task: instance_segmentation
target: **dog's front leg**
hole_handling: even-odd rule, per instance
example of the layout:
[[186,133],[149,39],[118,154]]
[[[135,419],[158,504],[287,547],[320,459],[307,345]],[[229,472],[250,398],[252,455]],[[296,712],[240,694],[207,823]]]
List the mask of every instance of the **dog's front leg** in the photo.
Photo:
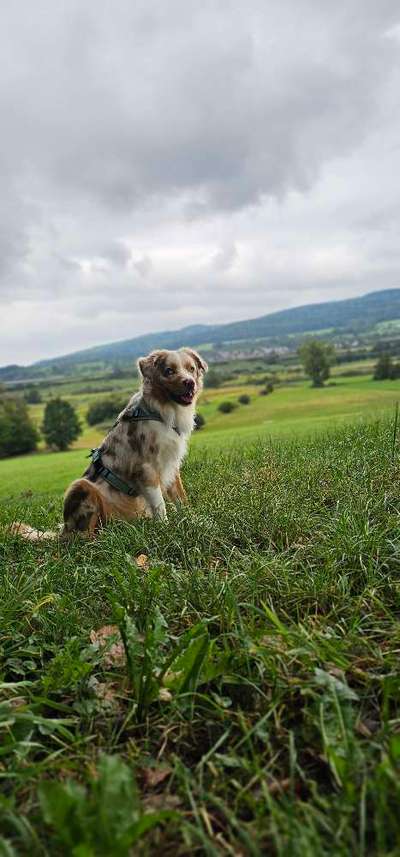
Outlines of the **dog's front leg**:
[[154,518],[161,520],[166,520],[167,516],[165,502],[162,493],[160,485],[151,485],[143,485],[142,493],[145,500],[150,507]]

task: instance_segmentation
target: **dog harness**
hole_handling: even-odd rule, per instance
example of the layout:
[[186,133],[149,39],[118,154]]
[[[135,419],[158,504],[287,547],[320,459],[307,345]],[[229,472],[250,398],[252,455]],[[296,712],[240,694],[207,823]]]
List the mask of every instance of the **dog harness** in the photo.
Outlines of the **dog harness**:
[[[88,457],[92,457],[92,463],[94,467],[96,475],[102,478],[116,489],[129,496],[138,496],[139,492],[137,488],[124,480],[116,474],[108,467],[104,465],[102,461],[100,448],[93,448]],[[138,422],[144,420],[152,420],[160,422],[164,422],[160,414],[156,411],[151,411],[138,404],[130,409],[126,410],[123,417],[124,420]],[[172,426],[173,430],[179,435],[181,434],[179,430],[176,426]],[[113,428],[121,421],[119,419],[114,423]]]

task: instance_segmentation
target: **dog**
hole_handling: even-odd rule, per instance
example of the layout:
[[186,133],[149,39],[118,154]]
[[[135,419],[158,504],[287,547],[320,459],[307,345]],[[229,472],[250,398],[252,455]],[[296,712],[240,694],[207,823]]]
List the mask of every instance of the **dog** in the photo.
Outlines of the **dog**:
[[175,502],[186,502],[187,498],[180,474],[180,467],[187,450],[188,441],[194,427],[195,405],[203,385],[203,379],[208,367],[204,359],[193,349],[185,347],[177,351],[157,350],[138,360],[138,368],[141,379],[140,390],[133,395],[98,449],[92,450],[92,461],[82,477],[69,486],[64,497],[63,522],[61,533],[50,532],[42,533],[22,523],[14,522],[12,530],[28,539],[67,537],[76,534],[92,536],[112,518],[130,521],[143,515],[164,521],[167,517],[165,499]]

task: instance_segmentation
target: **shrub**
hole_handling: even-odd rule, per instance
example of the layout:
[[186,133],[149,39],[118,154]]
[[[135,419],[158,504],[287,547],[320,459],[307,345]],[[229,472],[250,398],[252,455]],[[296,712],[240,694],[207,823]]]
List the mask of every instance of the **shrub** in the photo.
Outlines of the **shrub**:
[[117,399],[114,397],[109,397],[107,398],[95,400],[90,406],[85,417],[89,425],[95,425],[104,421],[105,420],[115,420],[118,415],[126,405],[126,400]]
[[250,404],[251,398],[250,400],[250,396],[246,394],[243,394],[238,397],[238,402],[243,405],[247,405]]
[[0,458],[8,457],[19,454],[27,453],[35,450],[37,445],[38,437],[38,432],[30,420],[26,402],[21,398],[10,398],[0,399]]
[[219,404],[218,409],[220,412],[225,413],[229,413],[233,411],[236,407],[236,403],[229,401],[224,401]]
[[49,401],[46,405],[42,430],[46,442],[49,447],[55,447],[60,450],[66,450],[71,444],[82,432],[82,427],[75,410],[68,401],[56,398]]
[[196,430],[200,430],[204,426],[206,421],[203,415],[199,413],[197,413],[194,418],[194,429]]
[[38,388],[33,386],[27,388],[24,394],[25,401],[29,404],[36,404],[42,402],[42,398],[40,392]]
[[260,395],[264,395],[263,396],[271,394],[274,390],[274,386],[272,382],[268,382],[260,391]]

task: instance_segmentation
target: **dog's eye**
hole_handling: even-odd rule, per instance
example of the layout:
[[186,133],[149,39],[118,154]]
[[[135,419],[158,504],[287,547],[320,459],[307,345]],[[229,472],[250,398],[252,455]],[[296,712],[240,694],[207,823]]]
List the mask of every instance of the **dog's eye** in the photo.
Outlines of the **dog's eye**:
[[193,364],[190,368],[190,372],[194,373],[195,371],[195,367]]
[[164,370],[164,376],[169,377],[173,375],[174,374],[174,370],[172,368],[168,367]]

